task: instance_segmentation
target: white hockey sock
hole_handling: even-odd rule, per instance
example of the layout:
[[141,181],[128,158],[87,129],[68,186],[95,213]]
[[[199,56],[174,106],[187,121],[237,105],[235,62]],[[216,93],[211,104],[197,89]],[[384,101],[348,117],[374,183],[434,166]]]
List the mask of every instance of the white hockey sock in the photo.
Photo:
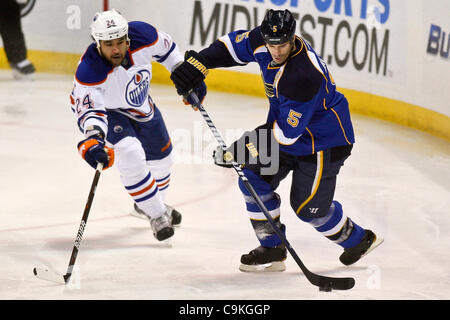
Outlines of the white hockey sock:
[[153,160],[147,161],[147,165],[154,177],[159,190],[160,196],[163,202],[165,200],[170,183],[171,173],[170,169],[173,163],[172,154],[171,152],[167,157],[159,160]]
[[167,176],[160,178],[161,177],[156,177],[156,181],[159,191],[161,198],[164,201],[166,197],[168,189],[169,189],[170,181],[170,172]]
[[120,173],[120,178],[127,191],[136,203],[146,214],[153,218],[161,216],[166,210],[163,200],[160,195],[157,183],[146,163],[144,151],[138,139],[131,137],[126,137],[114,146],[116,153],[116,166]]
[[146,173],[137,179],[130,179],[125,177],[121,177],[123,183],[127,191],[131,196],[138,206],[141,209],[148,215],[153,218],[156,218],[162,215],[166,210],[166,208],[164,204],[155,179],[147,169]]

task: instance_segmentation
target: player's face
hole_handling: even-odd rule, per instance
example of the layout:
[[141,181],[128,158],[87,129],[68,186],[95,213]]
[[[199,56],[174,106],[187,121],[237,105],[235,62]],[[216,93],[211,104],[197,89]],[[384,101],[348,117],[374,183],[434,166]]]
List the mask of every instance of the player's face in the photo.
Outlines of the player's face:
[[288,42],[282,44],[276,45],[270,44],[266,44],[266,46],[270,53],[274,62],[277,64],[281,64],[285,62],[289,55],[292,49],[292,44],[289,40]]
[[125,57],[128,46],[128,42],[126,41],[126,37],[122,37],[122,38],[104,41],[102,41],[100,46],[101,52],[105,58],[107,60],[115,67],[120,65]]

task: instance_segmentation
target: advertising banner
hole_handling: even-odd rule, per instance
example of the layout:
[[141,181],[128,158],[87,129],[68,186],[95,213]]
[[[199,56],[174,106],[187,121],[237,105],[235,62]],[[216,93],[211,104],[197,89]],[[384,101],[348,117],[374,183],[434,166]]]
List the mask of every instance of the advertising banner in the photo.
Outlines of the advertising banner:
[[[129,20],[142,20],[171,35],[182,51],[202,49],[221,36],[237,29],[249,30],[259,25],[267,9],[290,10],[296,19],[296,33],[310,43],[326,62],[340,90],[348,96],[354,111],[411,126],[449,138],[450,96],[449,50],[450,46],[450,0],[411,0],[407,1],[395,0],[166,0],[144,0],[76,1],[62,0],[58,1],[37,1],[22,20],[27,46],[44,71],[72,73],[80,56],[90,42],[89,27],[95,12],[102,11],[105,5],[118,10]],[[210,88],[238,93],[263,94],[257,63],[242,67],[213,71],[208,79]],[[167,81],[166,71],[156,65],[154,81]],[[46,60],[35,53],[44,52],[50,59]],[[6,66],[3,56],[0,66]],[[439,132],[433,126],[440,127]]]

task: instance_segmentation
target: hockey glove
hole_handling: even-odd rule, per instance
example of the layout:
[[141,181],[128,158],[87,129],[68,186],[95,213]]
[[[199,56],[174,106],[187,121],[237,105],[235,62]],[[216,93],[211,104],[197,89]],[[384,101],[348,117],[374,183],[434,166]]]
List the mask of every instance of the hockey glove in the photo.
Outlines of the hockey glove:
[[259,174],[274,174],[278,171],[279,159],[279,143],[275,140],[269,125],[265,124],[258,127],[254,130],[245,132],[241,137],[229,146],[225,153],[222,150],[220,146],[213,152],[214,163],[219,166],[230,168],[233,160],[239,164],[256,172]]
[[[201,85],[193,90],[196,94],[201,104],[203,101],[205,97],[207,92],[207,88],[205,83],[202,81]],[[191,95],[186,96],[188,97],[183,97],[183,101],[185,105],[191,105],[191,106],[196,112],[198,109],[198,108],[194,106],[194,102],[192,100]]]
[[184,97],[188,96],[191,90],[200,86],[208,73],[208,69],[205,65],[205,62],[201,55],[194,51],[190,50],[185,53],[185,61],[180,64],[179,66],[174,69],[170,77],[175,85],[178,94]]
[[103,163],[103,170],[104,170],[112,166],[114,162],[114,149],[105,146],[105,142],[102,134],[98,133],[87,138],[79,142],[77,147],[79,152],[82,157],[89,165],[95,169],[97,167],[97,163]]
[[229,151],[228,150],[224,152],[221,146],[217,146],[216,150],[213,151],[213,155],[214,163],[215,164],[222,167],[229,168],[233,167],[232,162],[234,158],[233,154]]

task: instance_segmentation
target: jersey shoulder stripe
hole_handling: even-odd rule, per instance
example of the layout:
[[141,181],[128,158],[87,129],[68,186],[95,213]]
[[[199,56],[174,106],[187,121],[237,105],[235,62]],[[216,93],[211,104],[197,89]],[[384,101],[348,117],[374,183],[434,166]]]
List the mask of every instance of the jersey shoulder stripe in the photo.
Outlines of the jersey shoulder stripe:
[[[82,57],[77,69],[75,76],[78,82],[84,85],[98,85],[106,81],[108,74],[113,71],[113,67],[99,55],[97,48],[95,43],[92,43],[88,48]],[[136,21],[129,23],[129,37],[131,41],[130,46],[130,52],[138,51],[139,49],[153,45],[158,39],[158,34],[156,29],[148,23]]]
[[145,22],[139,21],[133,21],[129,23],[129,29],[130,47],[130,51],[133,52],[137,51],[145,47],[153,46],[158,40],[158,33],[156,29],[151,25]]
[[84,85],[97,85],[102,83],[106,80],[109,73],[113,71],[113,67],[99,55],[95,43],[92,43],[87,49],[83,55],[75,73],[76,80],[80,83]]

